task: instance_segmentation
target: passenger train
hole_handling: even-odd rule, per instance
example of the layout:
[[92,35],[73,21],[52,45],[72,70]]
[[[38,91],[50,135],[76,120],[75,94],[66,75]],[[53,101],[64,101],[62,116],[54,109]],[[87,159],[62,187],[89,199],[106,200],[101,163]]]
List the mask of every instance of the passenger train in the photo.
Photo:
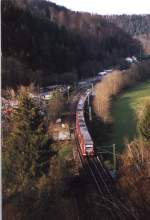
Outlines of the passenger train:
[[[82,95],[81,96],[78,102],[76,112],[76,134],[79,144],[81,152],[83,156],[94,156],[94,144],[85,122],[84,114],[84,110],[85,102],[87,98],[92,92],[92,90],[91,89],[87,89],[87,91]],[[105,70],[102,72],[98,73],[98,76],[88,79],[85,81],[80,82],[79,86],[82,86],[82,88],[86,88],[90,86],[92,82],[93,83],[96,83],[97,81],[101,81],[105,76],[106,75],[112,72],[112,69],[108,69],[110,70]]]
[[87,90],[87,92],[81,96],[77,105],[76,116],[76,134],[78,139],[81,152],[83,156],[93,156],[94,154],[94,145],[90,134],[86,125],[85,119],[84,116],[84,108],[85,102],[88,96],[91,92],[91,90]]

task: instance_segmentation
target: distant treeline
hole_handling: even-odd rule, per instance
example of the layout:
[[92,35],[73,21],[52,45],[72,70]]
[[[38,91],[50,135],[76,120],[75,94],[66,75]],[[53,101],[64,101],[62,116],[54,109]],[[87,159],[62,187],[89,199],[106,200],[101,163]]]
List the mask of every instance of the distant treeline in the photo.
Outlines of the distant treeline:
[[76,13],[44,0],[26,0],[22,1],[16,0],[2,0],[1,4],[2,12],[2,53],[3,57],[2,64],[2,86],[5,87],[9,86],[14,87],[20,84],[28,84],[31,82],[35,82],[42,85],[57,83],[69,83],[78,79],[94,75],[105,67],[114,65],[126,56],[137,55],[141,46],[137,40],[133,39],[126,33],[100,16],[96,15],[91,15],[87,13]]
[[144,15],[128,15],[125,14],[121,15],[117,15],[105,16],[103,17],[107,19],[106,20],[113,23],[124,30],[125,31],[133,36],[137,35],[146,34],[150,33],[150,14]]

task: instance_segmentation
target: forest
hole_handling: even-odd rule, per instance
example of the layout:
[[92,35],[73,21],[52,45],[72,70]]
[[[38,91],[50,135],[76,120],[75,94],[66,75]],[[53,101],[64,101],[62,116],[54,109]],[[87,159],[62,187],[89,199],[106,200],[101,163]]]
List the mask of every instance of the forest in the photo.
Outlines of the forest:
[[119,15],[105,16],[103,17],[107,19],[106,20],[111,22],[115,24],[119,27],[126,31],[128,33],[133,36],[144,34],[146,34],[150,33],[150,16],[149,14],[143,15],[130,15],[122,14],[124,15]]
[[118,27],[111,23],[105,20],[102,16],[85,13],[74,12],[45,0],[32,1],[26,0],[22,1],[12,0],[2,0],[2,88],[10,87],[14,88],[21,84],[26,85],[32,82],[42,85],[65,83],[71,83],[71,76],[73,76],[73,81],[94,75],[105,67],[113,66],[125,57],[139,54],[139,49],[141,46],[138,40],[134,39]]

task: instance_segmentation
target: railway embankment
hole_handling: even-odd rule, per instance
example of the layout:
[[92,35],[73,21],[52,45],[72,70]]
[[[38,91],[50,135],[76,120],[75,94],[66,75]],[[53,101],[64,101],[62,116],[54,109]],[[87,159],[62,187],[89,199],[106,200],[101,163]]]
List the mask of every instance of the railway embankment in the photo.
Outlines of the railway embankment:
[[[149,61],[145,61],[137,64],[133,64],[130,68],[130,69],[123,71],[115,71],[105,77],[103,81],[99,83],[95,86],[95,96],[93,99],[93,110],[94,114],[99,122],[103,124],[103,126],[107,128],[106,133],[109,133],[109,135],[104,134],[104,135],[99,132],[99,136],[106,137],[104,141],[105,142],[100,143],[103,145],[103,143],[107,145],[112,144],[116,144],[116,139],[114,134],[113,131],[115,123],[116,123],[112,113],[113,109],[112,110],[113,104],[113,102],[114,104],[117,97],[118,97],[129,89],[136,87],[136,85],[149,79],[149,75],[150,63]],[[128,106],[124,106],[122,110],[118,109],[117,113],[118,117],[120,115],[123,109],[125,112],[125,107],[127,107]],[[123,119],[122,117],[122,120],[126,120],[125,118]],[[127,110],[126,113],[128,112]]]
[[[110,136],[105,136],[104,144],[109,145],[116,142],[118,146],[122,145],[122,149],[118,147],[117,152],[121,151],[117,158],[117,168],[118,172],[117,185],[121,191],[127,194],[127,198],[131,205],[137,213],[139,219],[148,219],[150,211],[149,206],[149,194],[150,190],[149,173],[149,157],[150,153],[149,149],[150,143],[149,137],[150,115],[150,108],[149,99],[150,95],[149,91],[150,87],[149,76],[150,66],[150,62],[143,62],[133,66],[128,70],[120,72],[115,72],[108,76],[100,83],[96,87],[96,95],[93,102],[93,109],[95,117],[95,123],[91,123],[91,132],[95,129],[95,125],[97,123],[99,127],[99,133],[94,137],[101,141],[103,134],[100,140],[101,132],[101,123],[104,127],[108,126],[106,132],[110,131]],[[123,137],[129,135],[130,135],[130,139],[124,141]],[[103,141],[100,144],[100,150],[103,150]],[[104,157],[110,158],[107,153]]]

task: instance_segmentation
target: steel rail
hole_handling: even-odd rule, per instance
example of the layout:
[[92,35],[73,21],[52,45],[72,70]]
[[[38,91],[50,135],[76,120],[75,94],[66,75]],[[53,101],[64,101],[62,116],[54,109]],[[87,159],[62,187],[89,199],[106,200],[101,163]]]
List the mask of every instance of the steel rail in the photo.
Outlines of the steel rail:
[[100,179],[101,182],[102,180],[104,187],[105,185],[105,188],[109,195],[111,193],[102,175],[102,174],[99,169],[97,165],[94,160],[91,160],[91,162],[94,166],[97,171],[97,173]]

